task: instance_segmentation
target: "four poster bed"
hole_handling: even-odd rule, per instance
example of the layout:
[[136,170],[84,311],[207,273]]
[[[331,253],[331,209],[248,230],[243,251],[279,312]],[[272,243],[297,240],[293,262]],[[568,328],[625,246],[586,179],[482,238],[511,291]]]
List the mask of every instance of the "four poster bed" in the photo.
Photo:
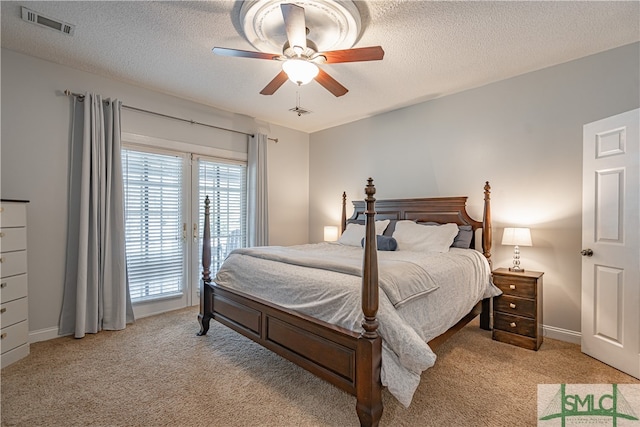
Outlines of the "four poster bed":
[[[491,219],[489,182],[484,186],[484,213],[482,222],[471,219],[466,210],[466,197],[451,197],[385,200],[376,201],[372,178],[365,187],[366,200],[353,202],[354,214],[346,220],[346,195],[343,194],[342,219],[343,237],[360,227],[364,227],[362,246],[357,248],[338,243],[293,246],[299,260],[281,260],[283,248],[273,247],[247,249],[231,252],[214,281],[209,270],[211,261],[209,206],[205,201],[205,222],[203,246],[203,272],[199,319],[201,336],[207,333],[211,318],[218,321],[356,397],[356,410],[362,426],[377,426],[383,412],[381,392],[384,384],[405,406],[409,404],[423,370],[436,362],[432,350],[480,313],[480,328],[489,329],[489,300],[498,293],[490,282]],[[387,272],[395,268],[405,271],[415,268],[415,274],[422,272],[422,259],[410,251],[378,252],[376,244],[382,232],[375,228],[385,220],[395,224],[394,236],[400,236],[400,224],[414,223],[441,224],[472,230],[469,249],[450,249],[434,258],[461,257],[460,267],[444,271],[439,261],[427,275],[429,280],[435,281],[429,289],[421,288],[406,295],[407,286],[393,287],[394,279]],[[337,268],[316,265],[313,250],[317,246],[332,259],[346,259],[350,266]],[[476,264],[471,273],[481,284],[459,289],[445,282],[467,281],[459,278],[464,265]],[[326,304],[317,301],[327,292],[306,286],[314,280],[336,291]],[[413,326],[415,322],[432,322],[437,311],[445,311],[444,320],[433,320],[438,326]],[[475,232],[482,228],[482,254],[475,250]],[[463,295],[464,304],[450,304],[456,295]],[[282,281],[283,290],[272,297],[267,293],[280,286]],[[351,271],[355,254],[358,258],[357,272]],[[293,294],[293,301],[284,302],[282,294]],[[398,333],[389,323],[400,324]],[[345,315],[339,306],[347,306]]]

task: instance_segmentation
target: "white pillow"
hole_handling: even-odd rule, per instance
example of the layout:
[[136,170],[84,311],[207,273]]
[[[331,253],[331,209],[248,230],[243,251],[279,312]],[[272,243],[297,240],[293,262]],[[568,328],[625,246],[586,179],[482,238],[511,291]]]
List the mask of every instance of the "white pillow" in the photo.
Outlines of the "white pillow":
[[[345,245],[362,247],[361,242],[365,235],[366,230],[365,225],[352,223],[349,223],[341,236],[338,241],[341,244]],[[375,222],[376,234],[378,235],[382,235],[390,222],[390,220],[380,220]]]
[[450,247],[459,231],[458,227],[455,223],[451,223],[440,225],[424,225],[418,224],[412,221],[404,220],[397,222],[393,236],[396,240],[398,245],[398,250],[407,251],[434,252],[448,252]]

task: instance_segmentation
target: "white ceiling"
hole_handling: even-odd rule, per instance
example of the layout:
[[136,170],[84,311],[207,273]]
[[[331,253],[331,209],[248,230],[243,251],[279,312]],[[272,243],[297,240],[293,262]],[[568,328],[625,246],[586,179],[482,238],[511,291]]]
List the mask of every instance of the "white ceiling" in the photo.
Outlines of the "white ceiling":
[[[281,62],[216,56],[210,50],[215,46],[249,50],[256,50],[244,39],[238,17],[242,1],[107,2],[85,1],[1,2],[1,42],[3,47],[82,70],[306,132],[316,131],[582,57],[640,40],[640,2],[528,1],[486,2],[475,1],[449,2],[386,0],[356,2],[362,18],[362,34],[354,47],[381,45],[386,53],[382,61],[322,65],[323,69],[350,90],[344,97],[336,98],[314,81],[299,88],[287,81],[273,96],[259,95],[260,90],[280,71]],[[21,6],[75,25],[75,35],[69,36],[22,21],[20,11]],[[288,110],[296,105],[296,91],[300,91],[300,106],[313,112],[299,117]],[[86,91],[92,88],[73,87],[72,91]]]

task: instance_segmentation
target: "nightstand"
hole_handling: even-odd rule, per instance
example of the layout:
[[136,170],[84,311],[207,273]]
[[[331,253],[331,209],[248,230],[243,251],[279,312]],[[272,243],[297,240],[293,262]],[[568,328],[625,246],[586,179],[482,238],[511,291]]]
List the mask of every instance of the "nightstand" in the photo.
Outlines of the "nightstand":
[[505,268],[499,268],[493,272],[493,283],[502,290],[503,294],[493,299],[493,339],[499,341],[515,345],[532,350],[538,350],[543,340],[542,325],[542,280],[543,272],[525,270],[524,272],[512,272]]

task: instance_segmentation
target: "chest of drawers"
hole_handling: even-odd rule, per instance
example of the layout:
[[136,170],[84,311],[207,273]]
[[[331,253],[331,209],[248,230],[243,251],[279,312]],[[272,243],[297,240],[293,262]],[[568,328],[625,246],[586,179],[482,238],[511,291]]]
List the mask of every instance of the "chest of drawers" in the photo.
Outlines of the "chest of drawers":
[[1,367],[3,368],[29,354],[28,331],[28,312],[27,245],[26,202],[1,201],[0,205],[0,329],[0,339]]
[[502,290],[503,294],[493,299],[493,307],[494,322],[493,331],[493,339],[537,351],[543,341],[542,320],[542,272],[531,271],[519,272],[512,272],[507,269],[501,268],[493,272],[493,283]]

